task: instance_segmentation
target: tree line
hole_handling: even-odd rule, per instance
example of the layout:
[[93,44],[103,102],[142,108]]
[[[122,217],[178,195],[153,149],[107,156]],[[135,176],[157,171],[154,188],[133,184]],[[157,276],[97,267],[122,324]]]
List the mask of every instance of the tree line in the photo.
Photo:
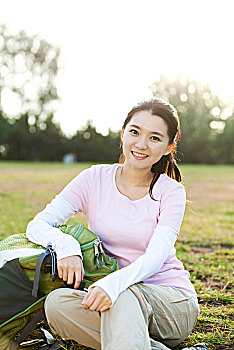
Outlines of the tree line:
[[[0,28],[0,160],[51,161],[61,161],[66,153],[73,153],[77,161],[104,162],[117,162],[120,154],[120,133],[111,131],[105,136],[97,132],[95,127],[90,120],[70,138],[63,134],[59,124],[54,123],[53,116],[56,107],[56,103],[59,99],[56,86],[55,79],[60,67],[60,50],[37,36],[28,36],[24,31],[12,36],[3,24]],[[208,85],[201,85],[198,81],[188,80],[184,82],[178,78],[172,81],[161,75],[151,86],[152,96],[164,98],[175,106],[180,116],[182,136],[178,148],[178,158],[183,163],[224,164],[234,164],[234,115],[233,106],[227,105],[218,97],[214,95]],[[4,107],[3,99],[8,93],[19,106],[19,112],[13,117],[8,114]]]
[[53,116],[51,113],[43,122],[43,128],[38,127],[32,130],[29,121],[29,117],[26,113],[12,123],[12,118],[10,121],[0,112],[0,160],[48,161],[62,161],[64,156],[69,153],[74,154],[76,160],[82,162],[88,161],[93,162],[114,162],[118,160],[119,154],[119,144],[120,142],[119,133],[115,133],[110,130],[108,135],[104,136],[96,131],[96,129],[92,124],[89,120],[86,126],[80,130],[71,138],[66,137],[61,130],[59,125],[53,122]]

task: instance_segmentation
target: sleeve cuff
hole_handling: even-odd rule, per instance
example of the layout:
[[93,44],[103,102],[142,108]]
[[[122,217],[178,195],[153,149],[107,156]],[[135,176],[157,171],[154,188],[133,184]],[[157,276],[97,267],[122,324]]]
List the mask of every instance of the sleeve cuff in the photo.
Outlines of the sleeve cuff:
[[53,248],[56,252],[57,256],[58,261],[59,260],[66,257],[71,256],[78,255],[83,259],[80,246],[78,241],[76,241],[72,236],[68,236],[60,239],[55,242]]

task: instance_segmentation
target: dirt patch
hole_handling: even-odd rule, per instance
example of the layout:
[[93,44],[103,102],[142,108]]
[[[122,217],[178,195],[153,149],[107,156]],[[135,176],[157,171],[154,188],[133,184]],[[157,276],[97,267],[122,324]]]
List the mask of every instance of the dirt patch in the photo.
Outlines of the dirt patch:
[[218,245],[202,246],[192,246],[190,249],[190,251],[196,254],[203,254],[210,253],[216,250],[232,250],[233,248],[233,247],[229,245],[225,245],[217,244]]
[[210,247],[191,247],[191,249],[190,250],[195,253],[199,254],[203,254],[208,253],[214,251],[215,247],[214,249],[214,246]]
[[234,182],[228,181],[224,181],[220,184],[221,183],[216,183],[212,181],[202,182],[202,181],[198,183],[200,184],[191,183],[190,185],[186,187],[187,195],[188,198],[193,204],[198,202],[200,207],[201,203],[203,207],[204,204],[210,206],[214,205],[215,202],[223,201],[228,202],[233,202],[234,184]]

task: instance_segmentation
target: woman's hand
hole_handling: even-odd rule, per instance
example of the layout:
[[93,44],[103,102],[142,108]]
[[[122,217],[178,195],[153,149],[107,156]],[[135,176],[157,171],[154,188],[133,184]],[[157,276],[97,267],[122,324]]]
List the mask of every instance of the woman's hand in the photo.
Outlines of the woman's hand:
[[111,307],[112,303],[111,299],[108,295],[102,288],[98,287],[92,287],[89,291],[84,297],[82,303],[83,306],[84,304],[84,309],[88,309],[91,311],[98,311],[102,312],[107,310]]
[[[77,256],[72,256],[60,259],[59,259],[57,263],[58,273],[59,278],[60,278],[67,282],[67,284],[73,284],[73,280],[75,282],[74,287],[74,289],[78,289],[79,286],[84,276],[84,270],[82,260],[80,256],[76,255]],[[74,279],[75,276],[75,281]]]

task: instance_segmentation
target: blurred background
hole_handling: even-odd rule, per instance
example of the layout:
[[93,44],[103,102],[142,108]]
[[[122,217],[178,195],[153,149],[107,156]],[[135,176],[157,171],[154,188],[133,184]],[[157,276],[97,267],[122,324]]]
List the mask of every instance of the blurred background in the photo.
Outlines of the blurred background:
[[233,13],[234,5],[232,0],[215,1],[155,0],[133,1],[87,0],[49,1],[10,0],[1,2],[0,19],[0,160],[49,161],[62,161],[117,162],[119,154],[119,131],[128,112],[136,103],[155,96],[165,98],[177,108],[181,121],[182,137],[179,146],[178,158],[183,163],[220,164],[234,163],[234,63],[233,36],[234,30]]

